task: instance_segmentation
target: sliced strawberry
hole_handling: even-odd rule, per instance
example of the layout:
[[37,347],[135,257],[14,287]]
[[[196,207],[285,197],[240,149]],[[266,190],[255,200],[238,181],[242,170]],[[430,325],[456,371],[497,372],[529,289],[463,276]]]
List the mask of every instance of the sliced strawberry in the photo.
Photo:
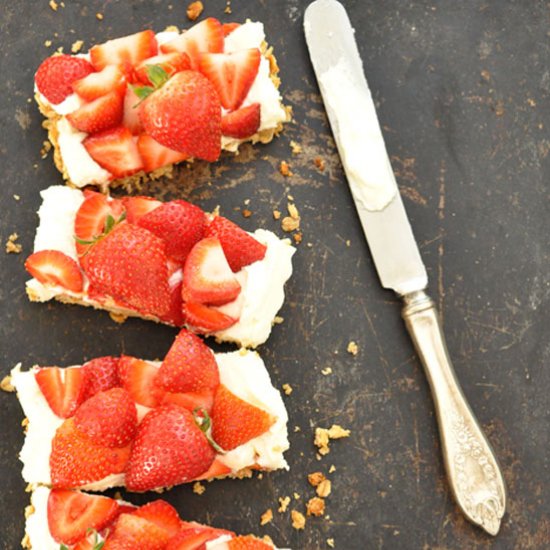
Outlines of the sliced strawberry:
[[233,301],[240,293],[241,287],[230,267],[225,256],[219,239],[215,237],[209,237],[201,240],[193,247],[186,260],[183,273],[182,297],[184,301],[213,305],[220,305]]
[[119,357],[105,356],[90,360],[83,365],[82,368],[86,381],[85,395],[84,400],[88,399],[99,392],[105,391],[120,386],[120,381],[118,375],[118,369]]
[[212,424],[212,437],[224,450],[229,451],[265,433],[275,423],[275,418],[265,411],[243,400],[228,390],[224,385],[220,384],[217,389],[211,414]]
[[244,267],[264,258],[267,250],[267,247],[237,225],[226,218],[222,216],[215,216],[210,221],[206,230],[207,237],[217,237],[221,243],[224,253],[231,268],[234,272],[238,272]]
[[222,106],[229,110],[235,110],[240,106],[246,97],[258,73],[261,57],[260,49],[252,48],[231,53],[201,53],[199,57],[199,69],[213,84],[220,98]]
[[87,257],[85,271],[95,292],[109,296],[142,313],[160,317],[168,313],[170,306],[170,292],[168,282],[167,261],[164,242],[147,230],[132,224],[124,223],[117,226],[105,237],[92,247]]
[[191,525],[183,529],[170,540],[167,546],[170,550],[201,550],[206,548],[206,543],[216,539],[224,535],[234,535],[229,531],[212,528],[198,524],[189,524]]
[[96,70],[100,70],[109,65],[129,65],[134,66],[138,65],[141,61],[157,54],[158,48],[154,32],[151,30],[145,30],[132,35],[110,40],[102,44],[93,46],[90,51],[91,62]]
[[161,318],[162,322],[170,324],[177,327],[181,327],[183,325],[182,302],[181,292],[182,282],[182,271],[180,267],[178,272],[171,275],[169,279],[170,297],[170,310],[165,316]]
[[152,232],[166,243],[166,249],[167,255],[179,262],[183,262],[187,257],[194,246],[202,239],[206,226],[206,220],[204,212],[198,207],[181,199],[164,203],[138,220],[138,225]]
[[232,469],[227,466],[220,460],[216,458],[209,469],[199,477],[198,476],[197,480],[209,480],[220,477],[224,477],[232,473]]
[[135,402],[143,406],[153,408],[160,404],[164,392],[154,383],[158,368],[143,360],[126,355],[122,355],[119,362],[119,375],[122,385],[129,393]]
[[259,103],[254,103],[250,105],[231,112],[222,117],[221,126],[222,135],[232,137],[239,139],[245,139],[255,134],[259,130],[261,119],[261,108]]
[[128,514],[121,514],[116,522],[114,529],[107,537],[103,550],[163,550],[165,549],[170,537],[165,530],[146,518],[140,517],[134,513]]
[[75,427],[73,418],[69,418],[58,428],[53,439],[49,461],[52,487],[57,488],[77,488],[100,480],[112,474],[120,474],[125,472],[130,454],[131,445],[120,448],[111,448],[95,443]]
[[269,544],[251,535],[245,536],[238,536],[233,538],[227,542],[227,546],[228,550],[273,550],[274,548],[272,544]]
[[150,212],[162,204],[162,202],[151,197],[139,196],[133,197],[124,197],[122,200],[126,212],[126,216],[128,223],[136,224],[141,217]]
[[146,134],[143,134],[139,136],[137,143],[138,149],[143,162],[143,167],[146,172],[150,172],[156,169],[183,161],[189,158],[187,154],[169,148],[162,145]]
[[146,519],[162,529],[171,537],[175,535],[181,528],[182,524],[176,509],[167,502],[162,500],[157,500],[148,503],[140,507],[133,513],[137,516]]
[[187,302],[182,305],[183,316],[185,324],[196,332],[207,334],[219,331],[226,329],[235,324],[238,320],[223,313],[212,307],[197,303]]
[[148,71],[148,67],[155,65],[155,66],[159,66],[170,76],[171,76],[178,72],[191,69],[191,61],[188,54],[179,52],[172,52],[169,53],[158,55],[145,60],[136,67],[136,76],[139,81],[144,84],[152,84],[149,78]]
[[164,53],[177,52],[183,52],[188,54],[191,60],[192,68],[198,70],[198,58],[200,52],[222,52],[224,47],[224,37],[222,25],[216,18],[208,18],[200,22],[181,34],[176,38],[160,46],[160,50]]
[[239,27],[240,27],[240,24],[235,22],[231,22],[233,23],[224,23],[222,26],[224,37],[227,37],[232,32]]
[[175,392],[199,392],[205,389],[215,389],[219,383],[219,371],[214,354],[206,344],[198,337],[187,330],[182,328],[164,359],[159,369],[155,382],[166,391]]
[[184,408],[192,412],[198,409],[203,409],[210,414],[214,399],[214,389],[205,389],[197,392],[184,392],[186,393],[178,392],[167,392],[163,395],[162,402],[164,404],[172,403]]
[[140,105],[139,107],[140,100],[131,86],[128,86],[124,97],[122,126],[130,130],[133,135],[140,135],[143,131],[143,125],[140,120],[139,113]]
[[108,65],[99,72],[92,73],[81,79],[73,82],[72,87],[75,93],[87,101],[92,101],[111,92],[115,91],[121,95],[125,93],[127,84],[124,73],[120,68],[115,65]]
[[53,104],[59,104],[69,96],[73,91],[71,85],[74,82],[93,72],[94,68],[87,60],[63,54],[51,56],[42,62],[37,71],[35,77],[35,82],[39,91],[47,100]]
[[74,367],[62,369],[58,367],[43,367],[38,369],[35,374],[35,378],[40,389],[50,408],[58,417],[67,418],[73,415],[76,410],[83,401],[85,396],[86,378],[85,374],[80,368]]
[[82,273],[77,263],[71,258],[62,252],[55,250],[43,250],[35,253],[28,257],[25,263],[26,270],[36,279],[43,284],[47,285],[60,286],[74,292],[81,292],[83,288],[83,280]]
[[126,487],[132,491],[144,491],[171,486],[192,480],[207,470],[214,460],[215,452],[208,442],[207,438],[195,422],[192,413],[178,406],[170,404],[161,406],[147,413],[139,426],[126,476]]
[[75,427],[94,441],[108,447],[124,447],[132,441],[137,428],[137,412],[135,404],[128,391],[122,388],[112,388],[112,389],[100,392],[90,398],[79,407],[74,415]]
[[164,146],[210,162],[217,160],[221,151],[221,111],[219,97],[212,83],[200,73],[193,71],[181,71],[171,78],[159,89],[150,94],[143,102],[139,110],[139,115],[146,133]]
[[88,137],[82,142],[88,152],[97,163],[117,177],[125,177],[134,174],[143,168],[142,161],[136,144],[131,133],[127,128],[119,127]]
[[67,115],[67,118],[72,125],[79,130],[89,134],[93,134],[115,127],[121,123],[123,114],[123,97],[119,92],[115,90],[88,103],[86,103],[76,110]]
[[72,545],[85,538],[88,530],[101,530],[110,524],[116,516],[118,508],[116,500],[104,496],[90,495],[74,491],[58,489],[53,489],[49,494],[47,506],[47,515],[49,530],[52,537],[56,542]]

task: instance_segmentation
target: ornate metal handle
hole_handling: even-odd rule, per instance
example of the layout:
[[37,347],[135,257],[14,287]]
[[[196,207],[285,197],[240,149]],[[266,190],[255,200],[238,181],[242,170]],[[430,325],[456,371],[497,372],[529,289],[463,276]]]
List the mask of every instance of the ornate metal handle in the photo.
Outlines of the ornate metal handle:
[[497,535],[506,504],[506,493],[505,486],[497,460],[460,387],[449,357],[437,311],[434,302],[421,290],[404,296],[405,305],[402,314],[409,332],[423,364],[431,388],[436,410],[445,465],[452,490],[456,500],[464,513],[469,520],[479,525],[492,535]]

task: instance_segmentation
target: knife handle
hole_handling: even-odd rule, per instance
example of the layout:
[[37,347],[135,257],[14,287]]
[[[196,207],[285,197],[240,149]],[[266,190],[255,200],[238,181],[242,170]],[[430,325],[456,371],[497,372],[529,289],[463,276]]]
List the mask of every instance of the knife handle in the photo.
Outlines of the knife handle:
[[498,463],[493,451],[471,409],[460,387],[449,356],[436,306],[429,296],[423,291],[409,293],[403,297],[405,303],[402,314],[406,325],[425,370],[431,389],[436,411],[444,461],[450,485],[456,500],[467,518],[474,523],[479,525],[492,535],[497,535],[506,504],[506,489]]

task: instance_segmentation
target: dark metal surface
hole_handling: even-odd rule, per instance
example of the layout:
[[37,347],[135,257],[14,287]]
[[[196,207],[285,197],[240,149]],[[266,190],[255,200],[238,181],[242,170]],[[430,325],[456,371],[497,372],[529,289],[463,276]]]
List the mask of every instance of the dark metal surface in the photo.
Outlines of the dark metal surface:
[[[144,190],[162,196],[190,198],[207,209],[217,205],[248,228],[263,226],[282,233],[271,212],[285,209],[289,192],[300,209],[304,239],[295,258],[295,275],[288,285],[284,320],[261,350],[276,384],[290,383],[295,391],[285,399],[290,413],[291,450],[286,454],[292,470],[243,481],[221,481],[208,484],[205,495],[194,495],[190,487],[178,487],[164,495],[185,517],[241,531],[270,534],[278,545],[302,549],[324,548],[329,537],[339,549],[449,548],[543,549],[550,547],[549,395],[550,385],[549,302],[550,60],[547,1],[455,2],[347,1],[396,174],[430,276],[430,289],[442,310],[449,347],[462,386],[500,459],[509,491],[509,506],[500,535],[494,540],[464,521],[446,487],[429,390],[401,321],[399,300],[380,288],[343,176],[305,48],[301,18],[306,1],[232,1],[233,15],[225,14],[223,0],[205,0],[205,15],[240,21],[248,17],[263,21],[281,65],[285,102],[293,107],[295,121],[272,145],[245,148],[239,158],[225,157],[218,163],[182,169],[166,189],[159,182]],[[33,72],[42,59],[62,44],[67,51],[77,38],[89,45],[147,27],[160,30],[170,23],[186,27],[185,2],[67,2],[55,12],[42,2],[3,2],[0,25],[2,78],[0,156],[2,168],[0,235],[3,243],[16,230],[25,251],[20,255],[0,255],[0,344],[3,375],[17,362],[66,365],[102,354],[126,353],[151,358],[164,355],[176,331],[137,320],[115,325],[105,313],[57,304],[29,304],[24,294],[24,258],[32,249],[40,190],[61,180],[50,158],[40,159],[42,118],[32,101]],[[23,508],[28,503],[17,457],[22,441],[20,408],[13,395],[0,394],[1,548],[16,549],[24,531]],[[277,497],[300,493],[289,507],[301,510],[313,491],[306,481],[307,472],[326,471],[335,464],[326,519],[309,518],[304,532],[292,529],[288,514],[277,513]],[[351,439],[334,442],[330,454],[318,462],[313,445],[313,426],[329,426],[334,422],[352,430]],[[295,176],[284,179],[277,170],[280,160],[289,160]],[[271,506],[275,521],[264,527],[259,526],[259,515]],[[315,156],[322,155],[328,168],[320,173],[312,164]],[[302,144],[303,154],[292,158],[289,140]],[[350,339],[360,346],[357,357],[345,352]],[[239,214],[248,198],[251,219]],[[152,495],[134,495],[139,503]],[[320,374],[330,366],[332,375]]]

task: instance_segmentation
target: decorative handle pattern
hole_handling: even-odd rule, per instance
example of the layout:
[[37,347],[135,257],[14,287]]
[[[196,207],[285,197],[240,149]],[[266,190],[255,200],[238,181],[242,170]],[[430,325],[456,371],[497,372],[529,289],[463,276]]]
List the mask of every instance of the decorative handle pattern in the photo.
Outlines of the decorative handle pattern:
[[462,391],[455,374],[449,357],[437,311],[434,302],[422,291],[403,296],[405,303],[402,315],[424,367],[431,388],[436,410],[446,470],[453,493],[461,509],[469,520],[479,525],[492,535],[497,535],[507,502],[505,486],[497,460]]

